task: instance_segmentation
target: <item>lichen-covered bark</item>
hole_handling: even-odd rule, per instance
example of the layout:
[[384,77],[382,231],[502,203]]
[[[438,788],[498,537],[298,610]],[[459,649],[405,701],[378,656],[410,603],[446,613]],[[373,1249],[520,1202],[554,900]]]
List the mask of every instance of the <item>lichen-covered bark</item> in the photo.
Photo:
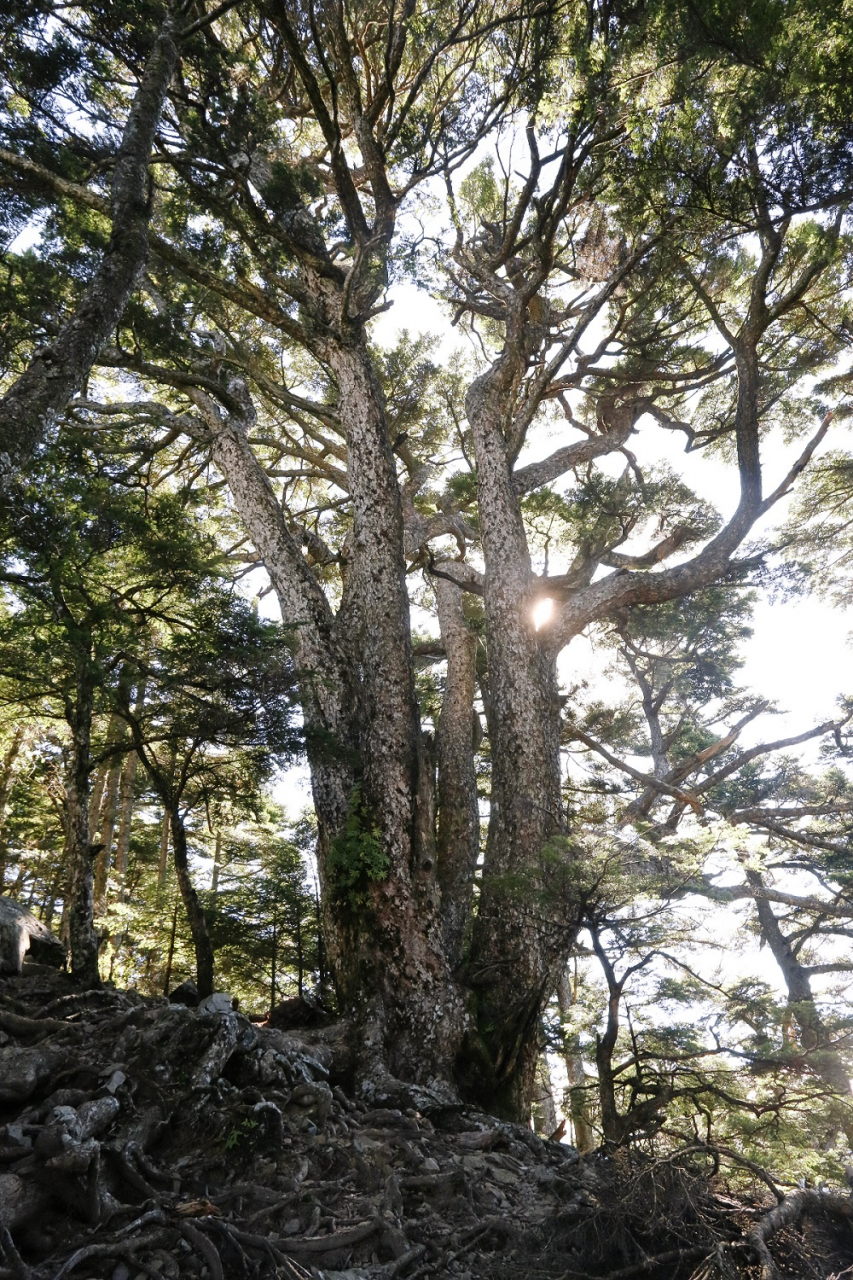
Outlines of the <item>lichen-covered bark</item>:
[[175,16],[169,12],[155,40],[141,82],[134,99],[116,158],[110,199],[111,235],[105,253],[73,315],[64,323],[51,345],[37,352],[26,369],[0,401],[0,432],[3,442],[0,458],[0,484],[32,456],[43,436],[88,375],[98,353],[119,320],[147,258],[149,217],[148,172],[150,158],[165,98],[178,61]]
[[450,1075],[464,1021],[463,1005],[450,976],[442,941],[429,782],[422,772],[430,767],[421,746],[419,713],[415,698],[401,498],[378,378],[365,346],[330,348],[329,359],[337,379],[341,418],[347,430],[348,478],[353,514],[350,586],[357,629],[360,672],[359,752],[364,801],[376,820],[388,872],[369,887],[369,912],[356,922],[346,950],[343,987],[358,1002],[372,991],[374,1010],[381,1005],[387,1025],[388,1067],[406,1080]]
[[563,830],[559,754],[559,709],[554,662],[540,645],[533,618],[534,584],[526,537],[503,430],[504,412],[515,374],[514,361],[507,355],[470,387],[465,406],[476,449],[479,512],[485,568],[485,607],[490,692],[491,806],[480,904],[474,930],[470,977],[479,997],[479,1019],[494,1075],[487,1083],[489,1104],[519,1118],[528,1112],[536,1067],[538,1019],[543,1005],[553,990],[573,936],[574,920],[560,897],[548,845]]

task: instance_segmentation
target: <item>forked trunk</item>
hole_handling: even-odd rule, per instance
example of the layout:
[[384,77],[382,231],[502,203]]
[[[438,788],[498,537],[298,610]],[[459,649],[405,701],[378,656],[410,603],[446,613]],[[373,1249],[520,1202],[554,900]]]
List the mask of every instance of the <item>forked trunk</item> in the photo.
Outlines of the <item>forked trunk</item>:
[[450,1080],[465,1021],[464,1006],[450,976],[443,949],[432,828],[431,763],[424,753],[414,686],[400,496],[380,389],[368,353],[357,345],[330,356],[340,389],[340,412],[348,433],[349,478],[354,522],[344,606],[335,618],[286,523],[270,484],[245,435],[254,413],[247,396],[243,419],[232,416],[226,426],[202,395],[195,401],[218,431],[212,443],[213,457],[227,479],[238,510],[271,576],[286,624],[295,626],[296,658],[318,830],[318,863],[324,902],[324,931],[340,1004],[359,1023],[363,1075],[378,1080],[389,1073],[406,1081]]
[[369,353],[362,345],[340,346],[328,354],[339,388],[339,408],[347,433],[348,480],[353,511],[352,553],[347,590],[357,636],[359,668],[358,777],[347,823],[330,838],[323,875],[330,904],[331,932],[336,941],[336,981],[346,1006],[360,1011],[366,1030],[365,1069],[376,1074],[383,1065],[404,1081],[450,1080],[465,1021],[464,1005],[450,975],[442,939],[433,819],[432,764],[421,738],[419,712],[415,696],[401,498],[381,390]]

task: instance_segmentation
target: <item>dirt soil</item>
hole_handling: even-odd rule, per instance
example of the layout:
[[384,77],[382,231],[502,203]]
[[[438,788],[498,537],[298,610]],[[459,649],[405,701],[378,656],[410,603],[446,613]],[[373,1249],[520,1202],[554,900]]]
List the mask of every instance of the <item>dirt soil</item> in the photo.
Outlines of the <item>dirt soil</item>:
[[759,1178],[750,1194],[709,1175],[713,1160],[700,1146],[668,1159],[598,1153],[581,1159],[572,1148],[421,1092],[416,1099],[353,1096],[345,1048],[335,1028],[284,1031],[254,1024],[220,998],[218,1011],[206,1012],[110,988],[80,993],[66,975],[26,964],[23,975],[0,980],[0,1280],[180,1280],[265,1280],[381,1280],[450,1277],[460,1280],[580,1280],[584,1277],[732,1280],[853,1276],[853,1202],[848,1191],[798,1191],[776,1198]]

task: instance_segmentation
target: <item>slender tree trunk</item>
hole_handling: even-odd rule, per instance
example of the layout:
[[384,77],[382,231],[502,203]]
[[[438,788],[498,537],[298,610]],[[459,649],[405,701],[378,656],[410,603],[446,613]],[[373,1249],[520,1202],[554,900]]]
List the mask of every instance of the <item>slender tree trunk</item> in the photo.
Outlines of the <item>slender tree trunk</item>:
[[[810,1066],[832,1091],[848,1105],[839,1108],[835,1118],[843,1129],[849,1143],[853,1146],[853,1109],[850,1105],[851,1097],[851,1083],[849,1073],[841,1057],[834,1048],[815,1001],[808,972],[801,964],[788,938],[784,935],[770,904],[765,898],[755,897],[755,903],[762,937],[767,944],[782,974],[787,990],[789,1008],[798,1029],[800,1040],[807,1053]],[[746,870],[747,883],[758,889],[763,888],[763,879],[758,871]]]
[[480,851],[480,828],[472,724],[475,684],[476,635],[467,627],[459,589],[447,579],[436,577],[434,581],[441,635],[447,659],[445,688],[437,733],[438,796],[437,861],[445,951],[451,967],[456,968],[461,961],[471,919],[475,870]]
[[5,820],[11,794],[15,779],[15,766],[25,741],[26,729],[20,725],[15,731],[0,765],[0,895],[2,895],[5,883],[8,848],[8,841],[5,830]]
[[514,364],[509,358],[472,384],[465,401],[477,457],[478,499],[485,565],[485,606],[490,697],[489,733],[492,765],[490,815],[480,903],[474,934],[469,977],[479,996],[479,1022],[491,1061],[491,1077],[483,1081],[482,1101],[489,1107],[520,1120],[529,1114],[536,1066],[539,1017],[554,988],[577,929],[576,915],[560,893],[559,860],[549,842],[563,831],[559,744],[559,710],[555,664],[539,643],[532,613],[536,599],[526,536],[503,429],[504,410],[513,384]]
[[138,764],[138,757],[136,751],[130,751],[125,759],[122,770],[120,786],[120,809],[115,854],[115,871],[119,900],[124,901],[126,896],[126,883],[134,804],[134,790]]
[[542,1051],[537,1060],[533,1105],[534,1125],[536,1132],[548,1138],[558,1130],[558,1121],[554,1099],[550,1068],[546,1055]]
[[169,945],[163,990],[163,994],[168,996],[171,983],[172,968],[176,938],[178,913],[178,904],[179,900],[176,895],[174,906],[171,925]]
[[170,830],[171,824],[171,816],[168,808],[164,808],[161,823],[160,845],[158,863],[157,893],[160,897],[165,889],[167,878]]
[[94,772],[90,785],[89,812],[89,826],[91,832],[99,827],[104,792],[109,771],[109,762],[102,762]]
[[107,890],[112,854],[122,768],[122,762],[119,756],[112,761],[105,787],[101,815],[100,842],[102,846],[95,863],[94,888],[95,914],[102,915],[106,908]]
[[94,931],[93,860],[97,850],[91,847],[89,822],[91,742],[94,690],[87,654],[79,662],[75,703],[69,718],[72,740],[66,790],[66,864],[68,871],[68,934],[70,942],[72,976],[89,988],[100,985],[98,963],[98,941]]
[[297,907],[295,934],[296,934],[297,970],[298,996],[300,1000],[303,998],[304,961],[302,933],[301,915]]
[[326,962],[326,951],[322,908],[320,897],[319,885],[315,881],[315,917],[317,933],[318,992],[321,1003],[325,1005],[328,982],[328,974]]
[[214,900],[218,893],[221,864],[222,844],[222,834],[221,829],[217,829],[215,836],[215,843],[211,887],[211,894]]
[[[125,889],[135,796],[134,792],[139,760],[136,750],[129,750],[126,755],[122,766],[120,782],[120,805],[118,827],[115,850],[115,869],[119,901],[125,901]],[[133,715],[138,718],[144,706],[146,691],[146,680],[144,679],[137,685]]]
[[115,327],[148,257],[148,172],[150,157],[164,101],[178,61],[175,16],[170,10],[153,45],[126,124],[114,166],[110,205],[112,227],[110,239],[103,257],[74,314],[63,325],[51,345],[39,351],[0,402],[0,432],[4,444],[0,456],[0,483],[31,457],[41,439],[87,377],[99,351]]
[[197,975],[196,982],[200,997],[204,998],[214,991],[214,953],[203,908],[198,894],[191,880],[188,864],[188,853],[185,827],[178,807],[175,803],[169,812],[174,859],[179,889],[186,913],[195,949]]
[[277,1000],[277,967],[278,945],[278,916],[276,911],[273,920],[273,929],[271,959],[271,974],[270,976],[271,988],[269,1014],[271,1016],[276,1006]]
[[595,1147],[594,1135],[589,1117],[587,1084],[578,1032],[568,1030],[566,1024],[573,1018],[575,997],[568,973],[564,970],[557,987],[558,1001],[562,1024],[563,1057],[567,1073],[569,1090],[568,1095],[569,1114],[572,1126],[574,1145],[581,1154],[590,1153]]

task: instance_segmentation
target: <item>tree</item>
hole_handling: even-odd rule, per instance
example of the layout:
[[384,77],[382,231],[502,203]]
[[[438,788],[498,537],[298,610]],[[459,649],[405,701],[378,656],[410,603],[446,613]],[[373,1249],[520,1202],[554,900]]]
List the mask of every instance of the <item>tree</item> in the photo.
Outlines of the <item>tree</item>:
[[147,493],[144,486],[125,486],[112,463],[97,451],[87,451],[80,437],[67,431],[59,444],[28,468],[7,492],[0,535],[0,573],[6,604],[0,624],[0,667],[10,698],[27,718],[49,717],[64,723],[69,733],[64,786],[65,867],[68,880],[63,894],[73,974],[88,984],[98,985],[97,939],[94,931],[93,862],[101,847],[92,841],[90,830],[91,778],[99,762],[123,756],[130,744],[116,739],[111,713],[130,698],[136,667],[160,625],[177,620],[169,613],[202,587],[216,560],[211,544],[191,528],[173,495]]
[[178,884],[195,946],[198,991],[202,998],[213,993],[214,951],[202,902],[190,876],[186,819],[187,809],[210,808],[227,798],[245,805],[276,765],[294,751],[298,741],[291,724],[293,677],[287,639],[275,624],[261,622],[248,605],[233,593],[212,587],[185,609],[181,622],[139,662],[139,680],[145,680],[146,702],[133,708],[127,698],[116,707],[129,728],[136,753],[168,815]]
[[305,860],[299,846],[278,832],[284,824],[282,813],[266,812],[264,824],[247,824],[230,838],[227,871],[222,875],[218,896],[211,910],[211,930],[216,946],[219,969],[227,975],[228,989],[247,993],[248,999],[257,1003],[261,992],[267,993],[267,1009],[271,1014],[282,997],[294,995],[301,999],[323,989],[322,952],[314,894],[308,889]]
[[[317,819],[326,934],[342,1008],[355,1018],[361,1073],[391,1096],[400,1084],[461,1087],[492,1109],[522,1117],[529,1107],[542,1011],[584,920],[574,868],[582,853],[562,791],[560,655],[585,628],[688,596],[756,566],[744,542],[807,466],[834,418],[811,386],[844,347],[843,309],[848,267],[849,112],[836,60],[817,71],[802,45],[802,23],[824,21],[821,4],[793,16],[784,4],[757,11],[729,37],[729,13],[659,4],[636,11],[515,4],[277,3],[211,16],[192,38],[162,111],[149,269],[95,367],[120,373],[131,390],[121,403],[103,389],[71,406],[81,424],[157,422],[156,464],[200,478],[210,464],[224,480],[296,638],[295,656]],[[476,345],[471,363],[440,371],[410,342],[377,352],[370,325],[387,304],[391,277],[408,269],[429,282]],[[674,477],[648,475],[628,445],[656,430],[682,433],[692,449],[713,448],[736,464],[740,501],[723,521]],[[418,708],[407,576],[424,571],[434,584],[446,674],[439,726]],[[4,156],[17,186],[37,183],[78,211],[95,209],[92,182],[46,160],[47,112],[39,107],[18,155]],[[489,830],[472,920],[479,838],[471,703],[476,674],[488,739]],[[800,441],[765,490],[760,442],[782,424]],[[544,421],[569,437],[543,461],[524,461],[523,448]],[[445,204],[420,235],[415,226],[444,188]],[[537,627],[533,610],[542,599],[553,602],[552,617]],[[481,145],[491,161],[458,175]],[[605,468],[620,458],[625,468],[616,481]]]

